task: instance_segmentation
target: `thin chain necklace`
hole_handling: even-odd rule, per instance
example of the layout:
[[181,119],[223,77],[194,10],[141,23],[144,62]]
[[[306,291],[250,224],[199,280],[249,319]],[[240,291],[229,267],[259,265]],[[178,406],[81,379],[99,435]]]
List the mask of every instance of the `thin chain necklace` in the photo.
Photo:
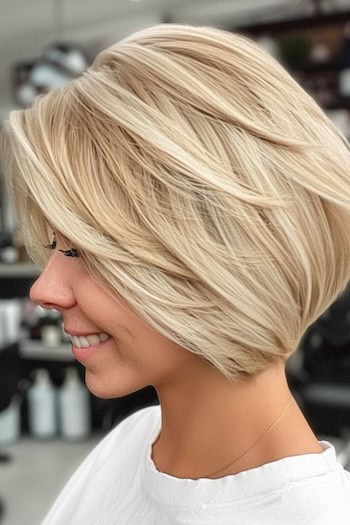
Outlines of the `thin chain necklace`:
[[272,428],[278,423],[283,416],[287,410],[292,400],[292,395],[291,395],[288,403],[281,415],[278,418],[258,439],[253,445],[236,459],[235,460],[224,467],[209,474],[201,477],[206,477],[211,476],[218,473],[227,468],[235,463],[251,450]]
[[[287,405],[282,413],[272,425],[263,433],[253,445],[236,459],[235,460],[224,467],[204,476],[201,476],[201,478],[205,478],[213,475],[226,469],[235,463],[251,450],[273,427],[278,423],[283,416],[287,410],[292,400],[292,394]],[[162,471],[158,469],[161,473]]]

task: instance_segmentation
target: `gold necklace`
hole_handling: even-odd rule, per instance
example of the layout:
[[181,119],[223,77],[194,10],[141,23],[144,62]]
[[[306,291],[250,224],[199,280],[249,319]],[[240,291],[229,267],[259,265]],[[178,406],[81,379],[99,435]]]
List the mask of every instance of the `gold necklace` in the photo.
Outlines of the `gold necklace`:
[[274,427],[279,421],[281,419],[288,408],[292,400],[292,395],[291,395],[288,403],[281,415],[278,418],[258,439],[253,445],[236,459],[235,460],[224,467],[216,471],[201,477],[206,477],[211,476],[226,469],[227,468],[232,465],[240,459],[246,454]]
[[[274,427],[279,421],[281,419],[288,408],[292,400],[292,394],[287,405],[282,413],[272,425],[261,435],[253,445],[236,459],[235,460],[224,467],[204,476],[201,476],[201,478],[206,478],[213,475],[226,469],[230,466],[232,465],[240,459],[246,454]],[[161,472],[164,472],[159,469],[157,469]]]

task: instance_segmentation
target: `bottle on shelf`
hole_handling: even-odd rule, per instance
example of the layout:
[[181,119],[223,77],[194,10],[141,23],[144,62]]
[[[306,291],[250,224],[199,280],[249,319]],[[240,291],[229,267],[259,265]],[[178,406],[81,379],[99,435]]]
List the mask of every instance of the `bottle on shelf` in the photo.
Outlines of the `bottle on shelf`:
[[55,437],[57,433],[57,397],[56,390],[51,381],[48,370],[44,369],[37,369],[35,372],[35,381],[28,391],[28,403],[29,429],[32,436],[38,439],[49,439]]
[[80,440],[85,438],[91,433],[91,423],[90,402],[89,393],[87,389],[80,380],[77,369],[73,367],[68,367],[65,372],[65,379],[63,385],[58,393],[59,421],[60,431],[63,438],[70,440]]
[[41,339],[45,347],[52,347],[59,346],[62,341],[62,331],[60,327],[60,321],[61,317],[60,313],[56,310],[45,310],[39,322],[40,326]]
[[11,264],[15,264],[18,260],[18,249],[14,246],[12,236],[10,233],[2,233],[0,236],[0,263]]

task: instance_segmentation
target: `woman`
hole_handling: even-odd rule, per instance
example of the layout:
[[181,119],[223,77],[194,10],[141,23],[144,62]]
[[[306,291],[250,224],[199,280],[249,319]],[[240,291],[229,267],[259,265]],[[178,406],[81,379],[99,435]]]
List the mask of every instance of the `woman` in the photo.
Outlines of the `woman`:
[[43,524],[248,524],[346,524],[350,513],[350,474],[340,465],[330,442],[318,441],[287,386],[285,366],[308,326],[315,321],[346,287],[350,276],[350,155],[346,141],[322,111],[279,64],[250,40],[215,28],[163,24],[137,32],[100,53],[92,65],[79,79],[36,99],[30,110],[12,112],[6,127],[7,173],[30,256],[43,270],[30,292],[31,299],[45,308],[61,311],[65,331],[72,336],[73,353],[86,369],[86,384],[100,398],[121,397],[153,384],[161,405],[144,408],[125,419],[97,446],[72,477],[47,516]]

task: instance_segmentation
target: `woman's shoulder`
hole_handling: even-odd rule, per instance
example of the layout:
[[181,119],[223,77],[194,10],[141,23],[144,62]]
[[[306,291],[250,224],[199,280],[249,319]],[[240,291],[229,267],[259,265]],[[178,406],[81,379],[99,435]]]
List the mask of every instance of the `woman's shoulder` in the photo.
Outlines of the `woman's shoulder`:
[[151,432],[154,426],[157,422],[160,416],[160,405],[151,405],[137,410],[120,421],[100,442],[92,452],[101,454],[103,450],[108,457],[110,449],[115,450],[116,445],[121,448],[125,440],[130,443],[130,439],[144,439],[146,433]]
[[109,433],[106,437],[111,436],[127,433],[133,430],[137,426],[144,426],[149,427],[149,424],[154,421],[157,421],[160,413],[160,405],[152,405],[137,410],[133,412],[120,421]]
[[66,486],[66,489],[78,483],[84,479],[89,479],[93,474],[94,478],[98,472],[102,473],[115,468],[115,464],[121,466],[132,458],[137,450],[141,451],[147,438],[147,435],[152,432],[155,427],[160,416],[160,405],[146,407],[136,411],[119,422],[93,449],[87,456],[75,472]]

